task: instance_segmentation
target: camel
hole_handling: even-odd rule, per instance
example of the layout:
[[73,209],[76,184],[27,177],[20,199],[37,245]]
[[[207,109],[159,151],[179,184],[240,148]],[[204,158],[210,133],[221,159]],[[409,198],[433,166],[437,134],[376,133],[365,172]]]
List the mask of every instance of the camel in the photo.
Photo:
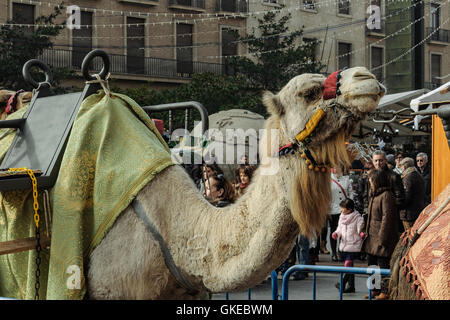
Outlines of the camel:
[[[272,150],[269,134],[260,140],[260,150],[268,150],[260,154],[260,166],[257,170],[247,193],[232,205],[222,208],[214,207],[205,200],[182,167],[178,165],[172,165],[165,169],[140,191],[135,200],[141,207],[131,205],[121,213],[110,230],[90,255],[87,267],[87,298],[92,299],[199,299],[207,294],[245,290],[260,283],[288,257],[299,232],[308,236],[315,230],[320,230],[325,220],[330,198],[330,176],[328,168],[349,165],[350,161],[345,144],[357,124],[375,109],[386,90],[365,67],[356,67],[334,73],[327,78],[319,74],[302,74],[291,79],[277,94],[265,92],[262,100],[271,115],[266,122],[267,133],[272,129],[279,130],[279,145],[292,152],[278,156],[278,149]],[[279,166],[277,174],[261,175],[261,170],[272,165],[277,160]],[[307,132],[305,139],[297,143],[299,132]],[[325,111],[319,120],[316,115],[319,110]],[[153,233],[149,231],[149,223],[154,227]],[[296,152],[308,148],[309,153]],[[310,118],[316,128],[311,130]],[[311,164],[311,156],[318,165]],[[167,264],[174,266],[170,271]]]

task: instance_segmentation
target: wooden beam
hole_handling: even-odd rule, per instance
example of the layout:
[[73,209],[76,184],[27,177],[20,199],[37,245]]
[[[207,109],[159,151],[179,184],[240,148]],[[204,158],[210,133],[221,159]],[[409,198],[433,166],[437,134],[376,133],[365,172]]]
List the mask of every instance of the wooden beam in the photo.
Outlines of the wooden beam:
[[[15,253],[30,250],[35,250],[36,244],[36,238],[32,237],[28,238],[21,239],[8,241],[4,242],[0,242],[0,255]],[[51,238],[46,236],[41,236],[40,244],[41,243],[41,248],[45,248],[50,246]]]

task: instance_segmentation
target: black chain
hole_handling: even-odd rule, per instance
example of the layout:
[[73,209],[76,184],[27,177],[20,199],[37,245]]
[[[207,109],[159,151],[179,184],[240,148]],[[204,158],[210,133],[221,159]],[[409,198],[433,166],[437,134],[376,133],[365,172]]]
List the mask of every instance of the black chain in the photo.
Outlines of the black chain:
[[40,284],[39,280],[40,274],[40,267],[41,259],[40,254],[42,247],[41,249],[40,238],[40,234],[39,227],[36,227],[36,242],[37,240],[36,249],[36,261],[35,259],[36,266],[36,270],[35,274],[36,278],[35,287],[35,300],[39,300],[39,294]]

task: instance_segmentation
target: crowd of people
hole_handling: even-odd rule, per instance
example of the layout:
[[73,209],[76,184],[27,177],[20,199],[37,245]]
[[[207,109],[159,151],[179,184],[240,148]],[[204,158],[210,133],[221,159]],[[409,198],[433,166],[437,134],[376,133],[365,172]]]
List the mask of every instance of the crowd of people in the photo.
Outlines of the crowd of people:
[[[327,222],[320,233],[305,241],[309,243],[309,253],[306,259],[301,253],[305,251],[305,246],[301,247],[299,243],[305,243],[304,237],[300,235],[289,258],[277,269],[282,273],[296,262],[295,257],[303,257],[296,260],[298,264],[314,264],[318,261],[319,253],[330,254],[326,248],[328,239],[331,251],[331,260],[343,262],[345,267],[352,267],[355,259],[366,260],[368,266],[389,269],[391,256],[402,232],[411,228],[421,212],[431,201],[431,185],[430,168],[427,155],[423,153],[418,153],[415,160],[410,157],[406,157],[401,151],[394,154],[387,154],[381,150],[375,150],[371,156],[371,162],[364,163],[362,174],[351,175],[340,168],[332,168],[331,173],[331,185],[332,197]],[[354,275],[345,273],[342,284],[344,293],[355,292]],[[388,279],[384,278],[381,284],[381,288],[373,290],[373,296],[380,300],[388,298],[387,293]],[[305,278],[305,274],[301,275],[294,273],[294,280],[300,280]],[[335,287],[341,288],[338,282]]]
[[235,179],[231,181],[225,177],[225,174],[218,164],[212,162],[199,165],[185,165],[185,168],[190,175],[197,187],[207,200],[213,205],[217,207],[224,207],[234,202],[246,192],[252,178],[253,174],[256,169],[256,165],[249,164],[247,156],[243,156],[238,165],[235,171]]
[[[371,162],[365,162],[361,174],[351,175],[342,168],[331,168],[331,187],[332,197],[327,221],[320,232],[311,238],[299,235],[289,257],[277,270],[282,274],[293,264],[314,264],[318,261],[319,253],[330,254],[326,247],[328,239],[331,251],[331,260],[335,262],[343,262],[345,267],[352,267],[355,260],[367,260],[368,266],[389,269],[391,256],[402,232],[411,228],[421,212],[431,201],[431,177],[427,154],[418,152],[415,159],[406,156],[401,152],[386,155],[383,150],[375,150],[371,156]],[[202,165],[195,168],[187,168],[198,188],[213,206],[224,207],[234,202],[245,193],[252,179],[256,166],[250,165],[247,157],[243,157],[235,172],[235,181],[229,181],[220,167],[216,163]],[[354,274],[345,274],[342,283],[344,293],[355,292]],[[387,281],[385,278],[380,289],[373,289],[373,296],[380,300],[387,298]],[[293,280],[302,280],[308,276],[307,272],[293,272]],[[341,284],[335,285],[339,289]]]

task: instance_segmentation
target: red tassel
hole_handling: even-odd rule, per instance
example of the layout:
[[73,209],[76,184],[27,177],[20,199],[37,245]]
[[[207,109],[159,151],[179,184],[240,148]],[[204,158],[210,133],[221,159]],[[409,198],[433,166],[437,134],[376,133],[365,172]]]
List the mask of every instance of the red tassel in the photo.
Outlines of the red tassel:
[[403,256],[402,259],[401,259],[399,264],[401,265],[399,266],[404,266],[406,262],[406,256]]
[[420,287],[418,285],[416,292],[416,296],[420,299],[422,295],[422,291]]
[[402,268],[402,275],[405,276],[406,276],[407,272],[407,267],[405,266],[403,267]]
[[410,272],[406,274],[406,280],[408,283],[411,282],[412,278],[412,274]]

